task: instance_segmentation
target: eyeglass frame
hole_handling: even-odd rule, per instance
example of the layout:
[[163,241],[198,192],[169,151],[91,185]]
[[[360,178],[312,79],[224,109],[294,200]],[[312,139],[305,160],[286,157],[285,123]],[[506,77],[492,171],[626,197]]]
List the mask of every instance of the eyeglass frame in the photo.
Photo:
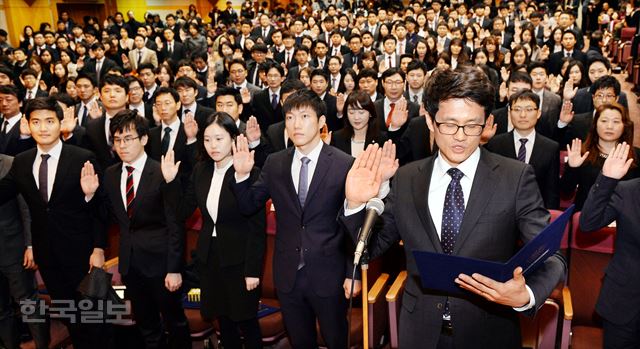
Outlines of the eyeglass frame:
[[[439,132],[445,135],[453,135],[457,134],[460,128],[462,128],[463,132],[466,136],[480,136],[486,125],[486,123],[480,124],[474,124],[458,125],[453,123],[443,122],[439,122],[435,120],[433,120]],[[480,126],[480,132],[477,134],[467,134],[466,129],[466,127],[470,126]],[[456,127],[456,131],[452,133],[447,133],[443,132],[440,126],[442,125],[451,125]]]
[[134,140],[142,138],[140,136],[132,137],[127,136],[127,137],[122,138],[118,138],[112,137],[111,139],[112,143],[114,146],[119,145],[117,146],[126,145],[124,146],[131,144]]

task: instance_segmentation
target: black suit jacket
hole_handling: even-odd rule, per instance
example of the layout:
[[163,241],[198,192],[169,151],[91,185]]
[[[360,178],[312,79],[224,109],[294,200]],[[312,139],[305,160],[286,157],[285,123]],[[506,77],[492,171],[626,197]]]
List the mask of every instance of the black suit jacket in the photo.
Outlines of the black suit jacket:
[[86,127],[79,126],[74,129],[73,136],[66,141],[69,144],[76,145],[86,149],[90,150],[94,153],[101,168],[107,168],[116,163],[121,162],[116,152],[113,151],[107,140],[105,130],[105,122],[106,116],[101,117],[101,118],[89,120]]
[[[110,59],[105,57],[98,78],[99,81],[105,75],[108,70],[118,65],[114,61]],[[81,70],[81,72],[93,74],[95,77],[96,73],[96,59],[92,57],[85,65]]]
[[[5,154],[10,156],[14,156],[24,151],[34,147],[35,145],[33,138],[21,139],[20,134],[20,123],[19,121],[5,134],[0,134],[0,154]],[[4,122],[4,118],[0,118],[0,125]]]
[[430,142],[430,132],[426,123],[425,116],[419,116],[408,120],[406,129],[402,133],[394,132],[392,140],[396,146],[396,156],[399,160],[401,165],[403,165],[414,161],[423,159],[433,154],[434,150],[431,149]]
[[[195,120],[198,125],[199,130],[204,130],[207,126],[206,122],[207,122],[209,116],[215,113],[215,110],[198,103],[196,107],[195,115],[194,116]],[[183,120],[183,106],[178,111],[178,116],[182,122]],[[193,113],[192,109],[189,111]]]
[[[561,73],[562,61],[564,57],[564,50],[551,54],[547,62],[547,69],[550,75],[551,74],[557,75]],[[585,54],[577,49],[578,47],[574,48],[572,57],[586,65],[587,58]]]
[[271,147],[274,152],[277,152],[282,150],[293,145],[292,141],[289,139],[287,139],[287,144],[285,144],[284,139],[285,121],[281,121],[276,123],[269,126],[266,133],[268,142],[269,142]]
[[284,121],[284,116],[281,103],[278,104],[275,110],[272,108],[271,101],[270,89],[267,88],[255,94],[251,104],[254,116],[256,117],[262,131],[265,133],[269,126],[280,121]]
[[[464,291],[460,294],[449,294],[422,288],[418,269],[412,251],[416,250],[443,253],[439,237],[430,213],[427,198],[436,155],[410,164],[400,168],[393,179],[382,217],[383,227],[374,230],[368,245],[370,257],[374,259],[400,240],[404,242],[408,275],[402,300],[400,328],[400,348],[436,348],[439,339],[444,305],[448,298],[454,329],[453,340],[460,348],[517,348],[521,346],[519,321],[516,312],[511,308],[493,303]],[[480,159],[466,206],[462,223],[455,244],[453,255],[503,262],[512,257],[519,249],[519,241],[528,242],[546,226],[551,216],[544,207],[538,190],[532,168],[520,162],[502,157],[481,149]],[[564,275],[566,267],[561,255],[554,255],[545,261],[544,265],[527,277],[527,284],[534,294],[537,308],[541,305]],[[355,241],[364,217],[364,210],[347,217],[341,215],[339,219]]]
[[540,118],[536,124],[536,131],[545,136],[553,139],[555,130],[561,109],[562,105],[562,101],[561,97],[547,90],[543,90],[543,99]]
[[90,160],[100,175],[101,173],[94,156],[91,152],[71,145],[63,144],[51,194],[48,203],[43,202],[32,170],[37,152],[35,148],[19,154],[15,157],[10,171],[0,182],[0,205],[5,203],[21,194],[28,206],[31,214],[31,228],[35,262],[40,266],[46,268],[88,268],[89,259],[94,247],[104,248],[106,244],[106,213],[104,209],[103,193],[100,189],[88,203],[80,185],[80,174],[85,162]]
[[342,119],[338,119],[337,114],[337,98],[327,92],[326,92],[323,100],[326,106],[327,114],[325,115],[327,124],[329,131],[336,131],[344,127],[344,123]]
[[[572,101],[573,106],[573,110],[575,114],[580,114],[594,111],[593,96],[591,92],[591,86],[588,87],[585,87],[578,90]],[[628,108],[628,101],[626,93],[624,91],[620,91],[620,94],[617,102],[626,108]]]
[[638,209],[637,199],[640,195],[640,179],[634,179],[626,181],[619,181],[600,174],[591,188],[589,195],[584,204],[580,218],[580,229],[585,233],[599,229],[615,221],[617,232],[613,257],[606,269],[602,286],[595,310],[603,317],[612,323],[621,325],[628,324],[640,311],[640,298],[637,293],[640,288],[640,270],[637,261],[637,257],[640,253],[639,236],[640,217],[637,213]]
[[[173,148],[175,159],[176,162],[181,161],[179,172],[182,179],[186,182],[190,175],[196,156],[196,146],[197,142],[187,145],[187,138],[182,122],[180,125]],[[161,161],[162,151],[161,147],[162,141],[162,127],[158,126],[150,129],[147,143],[145,146],[145,150],[150,158],[156,161]]]
[[508,131],[508,107],[504,106],[506,107],[499,108],[492,111],[491,113],[494,117],[494,123],[498,124],[497,125],[496,134],[497,135],[509,132]]
[[[206,264],[209,258],[218,258],[220,267],[227,267],[243,264],[243,277],[261,277],[266,240],[265,229],[265,208],[250,216],[242,215],[238,208],[238,202],[232,188],[235,178],[233,165],[225,174],[218,202],[218,209],[216,222],[214,222],[207,208],[207,201],[216,164],[211,160],[207,159],[196,164],[180,206],[180,218],[185,219],[191,216],[197,206],[200,210],[203,221],[202,228],[198,236],[198,242],[196,248],[196,257],[200,263]],[[209,255],[213,228],[215,227],[219,255]],[[251,175],[250,182],[258,178],[259,171],[256,167]]]
[[[0,235],[0,267],[8,267],[18,264],[22,265],[25,248],[31,244],[31,218],[28,207],[22,196],[18,195],[15,199],[9,201],[4,204],[0,205],[0,231],[3,231]],[[11,156],[0,154],[0,179],[6,176],[12,167],[13,159]]]
[[[331,145],[341,150],[347,154],[352,155],[351,144],[351,137],[346,134],[347,133],[345,128],[344,128],[332,133],[331,140]],[[384,143],[387,139],[386,132],[381,132],[375,137],[366,137],[365,142],[365,149],[370,144],[377,144],[382,147]]]
[[[342,65],[344,70],[350,69],[355,65],[356,65],[362,60],[362,50],[357,54],[352,53],[354,52],[350,52],[344,55],[343,58],[344,60]],[[355,58],[355,63],[354,65],[354,56]]]
[[[548,138],[536,133],[534,144],[529,163],[534,169],[536,180],[546,208],[551,209],[558,209],[560,200],[559,195],[559,147],[558,143]],[[514,144],[514,134],[513,131],[501,134],[494,137],[486,144],[485,148],[490,151],[503,156],[513,159],[517,159],[517,150]]]
[[128,274],[131,265],[135,265],[135,270],[147,277],[163,277],[168,273],[177,273],[181,271],[184,240],[182,229],[178,225],[176,206],[179,196],[180,181],[173,181],[167,185],[161,172],[160,163],[148,157],[135,192],[135,198],[132,207],[132,217],[128,217],[126,207],[122,197],[121,179],[123,163],[118,163],[108,168],[105,172],[104,185],[109,201],[111,215],[120,228],[118,271],[123,275]]
[[263,37],[262,29],[264,29],[260,26],[258,26],[252,30],[251,35],[251,36],[256,38],[258,37],[262,37],[265,44],[268,45],[272,45],[273,43],[271,39],[271,35],[275,29],[272,25],[269,25],[266,37]]
[[234,184],[233,188],[237,197],[240,211],[244,214],[253,214],[264,208],[266,201],[271,198],[277,213],[277,232],[273,268],[275,286],[280,292],[290,293],[294,286],[302,248],[304,255],[305,266],[312,291],[322,298],[343,293],[342,286],[345,278],[351,274],[349,258],[345,255],[345,236],[335,219],[344,203],[344,181],[353,161],[352,157],[324,143],[309,188],[304,209],[300,205],[291,174],[291,166],[294,156],[294,147],[272,154],[267,160],[256,182],[252,183],[248,180]]
[[[379,130],[384,131],[388,131],[386,124],[386,120],[387,116],[384,111],[384,95],[382,98],[375,100],[374,104],[376,111],[379,124]],[[419,116],[420,109],[419,105],[413,102],[407,100],[408,119],[404,126],[399,130],[393,132],[389,132],[389,138],[396,138],[393,134],[395,132],[399,132],[400,135],[406,128],[406,126],[410,120]]]
[[566,149],[566,145],[571,144],[572,140],[576,138],[580,138],[583,142],[587,140],[586,139],[590,129],[593,122],[593,112],[588,112],[580,114],[575,114],[572,121],[568,125],[563,128],[556,127],[556,133],[555,131],[556,140],[560,145],[562,149]]
[[163,62],[169,59],[171,59],[173,62],[175,64],[186,57],[186,53],[182,44],[182,43],[178,42],[174,40],[173,46],[173,50],[172,54],[169,53],[167,43],[166,45],[166,41],[163,46],[162,50],[158,51],[159,57],[158,57],[160,62]]

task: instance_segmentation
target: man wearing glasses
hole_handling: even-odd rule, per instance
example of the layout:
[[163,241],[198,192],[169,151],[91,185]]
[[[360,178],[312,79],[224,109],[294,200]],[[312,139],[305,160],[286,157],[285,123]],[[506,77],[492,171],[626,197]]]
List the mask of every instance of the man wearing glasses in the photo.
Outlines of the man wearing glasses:
[[[460,288],[459,294],[421,288],[419,273],[412,252],[416,250],[455,255],[498,262],[505,262],[519,250],[518,241],[528,242],[544,229],[550,218],[538,189],[533,168],[522,162],[495,155],[480,147],[480,139],[493,103],[495,91],[485,74],[473,67],[461,67],[454,71],[438,71],[431,78],[425,90],[424,101],[428,114],[426,121],[439,149],[435,156],[403,166],[394,176],[382,218],[382,227],[376,227],[367,248],[371,258],[375,258],[400,240],[404,242],[408,275],[400,315],[400,348],[521,348],[518,312],[533,314],[564,276],[566,267],[560,254],[552,256],[538,269],[525,278],[520,267],[514,269],[512,280],[502,283],[478,274],[467,275],[461,274],[454,280]],[[365,216],[365,203],[378,194],[382,180],[380,174],[386,171],[395,156],[393,146],[386,145],[382,149],[373,144],[357,158],[347,177],[345,193],[346,200],[344,214],[338,218],[355,241]]]
[[594,82],[591,87],[592,99],[594,108],[590,111],[574,115],[572,108],[573,104],[569,101],[564,101],[557,125],[556,138],[563,150],[574,138],[579,138],[585,142],[596,111],[601,105],[618,102],[621,91],[621,87],[619,81],[614,77],[610,75],[605,75]]

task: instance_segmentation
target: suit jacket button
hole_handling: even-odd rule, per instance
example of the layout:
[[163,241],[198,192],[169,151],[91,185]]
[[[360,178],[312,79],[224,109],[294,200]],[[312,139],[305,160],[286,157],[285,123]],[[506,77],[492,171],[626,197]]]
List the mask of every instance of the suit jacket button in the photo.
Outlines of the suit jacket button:
[[296,247],[296,251],[299,252],[300,250],[300,248],[298,247]]
[[440,310],[443,308],[443,304],[441,303],[437,303],[436,307],[439,311]]

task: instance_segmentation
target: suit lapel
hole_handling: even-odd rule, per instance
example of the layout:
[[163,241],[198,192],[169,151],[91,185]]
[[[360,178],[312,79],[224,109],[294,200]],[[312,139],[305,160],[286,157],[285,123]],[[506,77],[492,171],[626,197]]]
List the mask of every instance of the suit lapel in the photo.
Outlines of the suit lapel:
[[534,142],[531,155],[530,157],[529,164],[533,164],[538,163],[538,159],[544,158],[543,157],[542,151],[543,153],[542,144],[540,138],[540,134],[536,133]]
[[209,193],[211,186],[211,181],[214,173],[215,167],[215,163],[211,160],[212,161],[207,160],[203,166],[202,175],[198,176],[198,183],[194,183],[197,185],[197,188],[206,188],[206,190],[196,190],[196,194],[198,199],[197,201],[203,203],[206,208],[206,203]]
[[324,143],[323,145],[318,159],[318,163],[315,168],[311,182],[309,186],[308,194],[306,198],[306,202],[310,202],[314,194],[317,192],[320,187],[320,183],[323,181],[331,166],[331,161],[332,149]]
[[152,160],[149,156],[146,161],[139,181],[138,186],[135,190],[135,197],[133,205],[133,210],[131,220],[132,221],[134,220],[138,212],[140,205],[141,198],[144,197],[144,194],[151,189],[152,189],[150,181],[151,181],[155,172],[155,169],[152,169],[150,162]]
[[56,172],[55,178],[49,202],[53,202],[57,196],[59,192],[62,194],[62,183],[65,179],[69,168],[71,166],[71,162],[72,158],[68,152],[67,146],[63,144],[60,156],[57,167]]
[[494,193],[495,186],[491,184],[491,180],[496,178],[492,173],[499,164],[491,160],[488,151],[481,149],[481,154],[469,197],[460,229],[454,248],[453,254],[458,254],[464,243],[471,233],[477,222],[481,214],[484,210]]
[[419,218],[435,250],[439,253],[443,253],[440,241],[437,235],[437,231],[432,219],[428,205],[428,196],[429,188],[434,162],[436,157],[432,156],[423,162],[419,167],[419,173],[412,177],[413,200],[417,210]]
[[512,129],[512,131],[508,133],[509,137],[505,137],[505,141],[503,145],[500,145],[506,150],[508,151],[507,156],[514,159],[517,159],[517,155],[515,147],[515,144],[513,140],[514,138],[514,132]]
[[[295,198],[296,207],[300,216],[302,212],[302,208],[299,203],[298,196],[297,192],[296,192],[291,173],[291,168],[293,160],[295,147],[287,148],[287,156],[286,161],[282,162],[281,174],[282,178],[287,178],[288,186],[287,184],[287,189],[291,197]],[[307,199],[311,196],[307,195]]]

